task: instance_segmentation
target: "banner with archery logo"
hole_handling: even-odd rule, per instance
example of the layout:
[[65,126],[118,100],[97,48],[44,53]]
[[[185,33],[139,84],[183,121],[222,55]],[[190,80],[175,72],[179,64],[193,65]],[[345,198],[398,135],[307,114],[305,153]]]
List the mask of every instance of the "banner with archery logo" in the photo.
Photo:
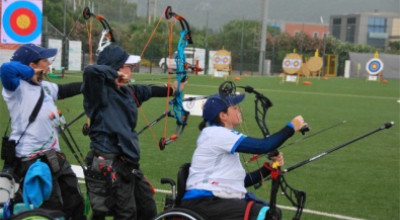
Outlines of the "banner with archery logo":
[[21,44],[26,43],[41,44],[42,26],[42,10],[43,4],[42,0],[2,0],[2,16],[1,39],[1,43],[6,44]]

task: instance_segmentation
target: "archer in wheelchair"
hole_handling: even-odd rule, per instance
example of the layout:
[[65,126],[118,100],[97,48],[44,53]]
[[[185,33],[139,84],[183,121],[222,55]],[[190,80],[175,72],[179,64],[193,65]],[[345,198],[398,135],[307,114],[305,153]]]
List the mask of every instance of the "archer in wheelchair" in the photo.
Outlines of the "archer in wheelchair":
[[[201,133],[197,140],[197,146],[192,158],[190,169],[188,163],[180,169],[178,176],[178,192],[176,198],[173,197],[175,207],[179,207],[181,212],[188,210],[195,213],[202,218],[192,218],[195,219],[281,219],[280,210],[276,207],[270,209],[269,204],[257,198],[252,194],[247,192],[246,187],[259,183],[273,171],[272,164],[265,162],[261,168],[248,174],[247,175],[239,159],[239,153],[264,154],[272,152],[293,135],[295,131],[299,131],[307,125],[302,116],[297,116],[284,126],[280,131],[262,139],[249,137],[233,129],[242,123],[241,109],[238,105],[245,98],[244,94],[236,95],[231,93],[227,94],[220,93],[209,97],[203,108],[203,120],[199,126]],[[283,165],[283,159],[282,154],[276,154],[272,159],[272,163],[278,167]],[[162,212],[159,216],[168,216]],[[177,210],[171,209],[167,214]]]

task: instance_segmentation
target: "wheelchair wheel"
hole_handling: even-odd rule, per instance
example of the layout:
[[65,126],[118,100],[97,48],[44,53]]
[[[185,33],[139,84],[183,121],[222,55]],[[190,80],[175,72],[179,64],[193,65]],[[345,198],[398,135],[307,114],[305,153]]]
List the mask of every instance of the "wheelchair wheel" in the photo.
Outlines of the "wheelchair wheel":
[[64,219],[63,217],[63,213],[62,213],[58,211],[43,210],[39,209],[33,210],[25,211],[11,217],[10,220],[51,220]]
[[174,208],[167,210],[157,215],[153,220],[206,220],[203,217],[191,210],[183,208]]

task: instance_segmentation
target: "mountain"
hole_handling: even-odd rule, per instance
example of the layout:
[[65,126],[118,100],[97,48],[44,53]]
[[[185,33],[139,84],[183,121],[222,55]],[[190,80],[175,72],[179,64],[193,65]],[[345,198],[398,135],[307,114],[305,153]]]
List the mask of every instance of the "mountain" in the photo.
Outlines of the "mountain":
[[[138,14],[143,17],[147,17],[147,7],[149,4],[149,14],[154,14],[155,10],[158,17],[168,5],[172,6],[173,11],[184,16],[193,27],[200,28],[205,28],[208,20],[208,27],[217,31],[221,26],[234,19],[242,19],[261,20],[263,8],[262,5],[263,0],[128,0],[138,4]],[[303,23],[321,23],[321,15],[325,24],[328,23],[330,15],[339,14],[347,14],[378,11],[400,13],[400,0],[305,0],[268,0],[268,11],[267,16],[270,21],[305,22]]]

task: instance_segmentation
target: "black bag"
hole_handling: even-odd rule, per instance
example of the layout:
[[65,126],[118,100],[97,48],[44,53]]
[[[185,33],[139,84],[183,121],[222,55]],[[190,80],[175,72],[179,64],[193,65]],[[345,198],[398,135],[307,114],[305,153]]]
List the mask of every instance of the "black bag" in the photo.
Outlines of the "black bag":
[[99,173],[94,172],[88,170],[87,175],[85,175],[85,180],[87,188],[87,192],[90,200],[91,208],[96,212],[107,213],[110,211],[108,207],[107,208],[105,204],[107,199],[110,194],[110,187],[108,183],[107,184],[107,179]]
[[9,137],[7,136],[3,136],[2,139],[1,158],[3,161],[4,159],[4,165],[13,165],[13,164],[15,161],[16,157],[15,152],[16,144],[15,140],[9,140]]
[[103,172],[111,172],[113,171],[105,171],[104,169],[100,169],[100,166],[104,168],[112,165],[113,161],[105,159],[104,158],[100,159],[96,156],[93,155],[92,161],[88,164],[88,168],[85,174],[85,179],[87,190],[92,210],[98,213],[110,214],[112,211],[113,205],[115,205],[113,195],[112,187],[114,183],[110,180],[109,176]]

